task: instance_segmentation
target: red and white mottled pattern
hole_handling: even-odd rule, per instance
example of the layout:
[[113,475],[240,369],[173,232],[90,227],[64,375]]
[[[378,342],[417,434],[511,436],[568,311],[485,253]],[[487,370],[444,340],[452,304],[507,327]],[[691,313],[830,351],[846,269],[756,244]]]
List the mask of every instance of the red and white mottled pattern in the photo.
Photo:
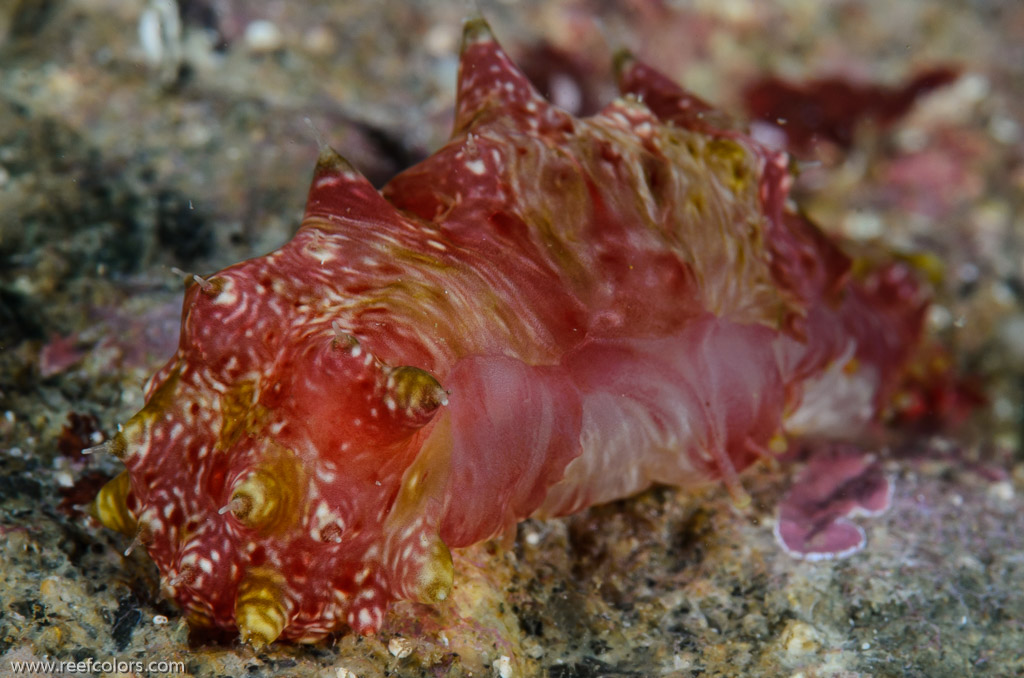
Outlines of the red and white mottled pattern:
[[[271,254],[227,268],[187,291],[179,351],[148,387],[146,408],[125,426],[125,460],[132,482],[126,505],[140,526],[140,537],[162,573],[164,588],[198,624],[241,629],[245,638],[312,640],[346,626],[364,634],[378,631],[390,600],[442,600],[450,584],[448,547],[460,547],[494,536],[531,514],[558,515],[640,491],[655,482],[688,485],[721,479],[742,499],[737,475],[787,435],[787,417],[802,434],[828,433],[836,421],[854,432],[880,411],[918,334],[925,302],[905,268],[895,264],[853,278],[849,260],[814,225],[788,208],[788,159],[733,129],[722,115],[640,62],[620,61],[621,97],[594,116],[580,120],[544,101],[510,61],[481,21],[473,21],[462,51],[455,132],[449,144],[378,191],[338,157],[325,150],[316,170],[302,227],[291,242]],[[253,518],[241,497],[246,483],[256,482],[269,518]],[[251,596],[257,613],[284,621],[260,636],[241,601]]]

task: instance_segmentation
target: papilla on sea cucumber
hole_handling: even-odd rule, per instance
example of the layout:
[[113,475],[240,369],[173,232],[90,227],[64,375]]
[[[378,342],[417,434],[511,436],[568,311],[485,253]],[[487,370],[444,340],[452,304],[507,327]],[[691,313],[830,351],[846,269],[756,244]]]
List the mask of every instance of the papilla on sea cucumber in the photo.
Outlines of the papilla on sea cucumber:
[[461,54],[455,124],[451,142],[377,191],[334,150],[321,149],[301,227],[283,248],[200,279],[186,290],[179,351],[148,383],[145,405],[107,445],[128,467],[96,496],[94,516],[143,545],[160,570],[163,593],[177,602],[194,625],[238,630],[242,639],[258,647],[279,639],[310,643],[346,627],[363,634],[379,631],[389,602],[405,598],[434,604],[447,598],[455,579],[450,551],[498,535],[528,516],[558,516],[641,491],[655,482],[686,486],[722,480],[739,503],[746,499],[737,474],[798,435],[850,436],[879,416],[918,338],[927,299],[906,264],[893,263],[855,271],[843,251],[788,203],[789,160],[723,123],[723,116],[643,63],[623,54],[615,63],[622,96],[591,117],[577,118],[545,102],[503,52],[482,19],[467,22]]

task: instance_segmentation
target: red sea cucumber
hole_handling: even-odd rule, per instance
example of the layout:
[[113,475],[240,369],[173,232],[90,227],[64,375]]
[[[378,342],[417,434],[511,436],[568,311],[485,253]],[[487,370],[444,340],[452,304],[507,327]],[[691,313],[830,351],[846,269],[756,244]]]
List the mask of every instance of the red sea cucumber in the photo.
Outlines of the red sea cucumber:
[[724,124],[722,115],[640,62],[624,56],[617,64],[622,96],[591,117],[578,119],[543,100],[501,50],[483,20],[465,27],[453,139],[429,159],[395,177],[380,193],[330,148],[320,153],[302,226],[286,246],[193,283],[186,292],[179,350],[147,386],[146,404],[108,445],[128,467],[98,495],[93,512],[107,525],[136,536],[160,569],[163,588],[194,624],[233,629],[255,646],[281,639],[310,642],[347,626],[362,634],[378,631],[390,600],[437,602],[448,596],[454,576],[450,551],[499,534],[527,516],[564,514],[642,490],[656,481],[686,486],[722,478],[739,502],[745,497],[736,474],[779,448],[788,434],[853,434],[878,414],[918,334],[926,301],[906,266],[851,267],[849,259],[811,223],[787,206],[788,159]]

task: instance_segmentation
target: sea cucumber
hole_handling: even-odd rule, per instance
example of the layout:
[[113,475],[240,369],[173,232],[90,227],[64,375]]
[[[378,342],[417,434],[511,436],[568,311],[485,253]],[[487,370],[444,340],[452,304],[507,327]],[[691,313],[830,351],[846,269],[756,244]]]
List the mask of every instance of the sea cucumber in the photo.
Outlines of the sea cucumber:
[[790,435],[854,435],[881,412],[917,339],[927,299],[907,264],[857,265],[788,202],[789,157],[758,145],[719,112],[636,59],[623,54],[615,62],[622,96],[591,117],[578,119],[545,101],[503,52],[482,19],[466,24],[461,56],[454,132],[448,144],[377,191],[335,151],[322,148],[301,228],[281,249],[197,280],[186,289],[179,351],[148,383],[145,405],[107,445],[128,467],[96,496],[94,516],[142,543],[160,570],[162,587],[194,625],[235,630],[254,647],[282,639],[309,643],[346,627],[363,634],[379,631],[389,602],[404,598],[435,604],[448,596],[455,576],[450,551],[499,534],[529,516],[557,516],[637,492],[656,482],[687,486],[722,479],[738,503],[746,498],[737,473],[784,448]]

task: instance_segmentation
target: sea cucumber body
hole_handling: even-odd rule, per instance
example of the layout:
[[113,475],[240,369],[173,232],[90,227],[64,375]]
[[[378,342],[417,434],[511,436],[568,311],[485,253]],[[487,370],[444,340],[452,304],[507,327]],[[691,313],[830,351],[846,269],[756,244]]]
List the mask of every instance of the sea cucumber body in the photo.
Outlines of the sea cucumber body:
[[137,532],[163,575],[163,586],[196,624],[234,629],[255,645],[281,638],[310,642],[346,625],[364,634],[379,629],[389,600],[443,601],[453,583],[449,550],[495,536],[529,515],[559,515],[636,492],[655,482],[689,485],[721,478],[741,497],[737,475],[788,433],[855,429],[876,416],[919,330],[924,301],[914,281],[897,265],[851,279],[848,259],[806,219],[786,209],[787,158],[716,122],[719,114],[637,61],[619,64],[624,95],[591,118],[577,119],[543,101],[479,22],[470,22],[462,55],[455,131],[449,144],[378,192],[331,150],[321,152],[302,226],[291,242],[269,255],[232,266],[187,290],[180,349],[147,388],[147,404],[114,442],[130,475],[96,501],[104,523]]

